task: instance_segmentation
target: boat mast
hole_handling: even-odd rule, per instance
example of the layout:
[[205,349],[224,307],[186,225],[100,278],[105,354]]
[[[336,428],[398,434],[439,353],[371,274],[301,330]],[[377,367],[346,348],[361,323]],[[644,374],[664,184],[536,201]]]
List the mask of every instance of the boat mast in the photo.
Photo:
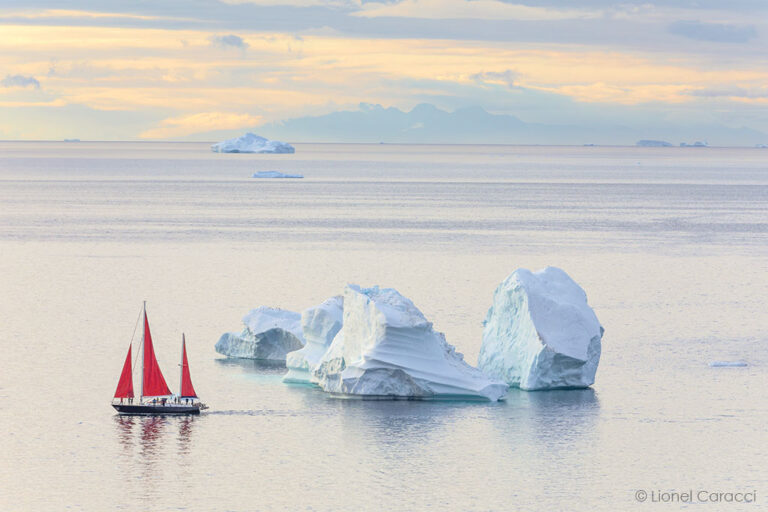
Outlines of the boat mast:
[[[180,364],[180,373],[179,396],[180,399],[183,391],[183,383],[184,361],[185,337],[184,333],[182,333],[182,344]],[[178,401],[181,402],[181,400]]]
[[[142,327],[141,357],[140,385],[139,404],[141,404],[143,400],[143,391],[144,369],[144,346],[146,331],[143,325]],[[144,325],[146,325],[146,301],[143,301],[143,315],[145,320]]]

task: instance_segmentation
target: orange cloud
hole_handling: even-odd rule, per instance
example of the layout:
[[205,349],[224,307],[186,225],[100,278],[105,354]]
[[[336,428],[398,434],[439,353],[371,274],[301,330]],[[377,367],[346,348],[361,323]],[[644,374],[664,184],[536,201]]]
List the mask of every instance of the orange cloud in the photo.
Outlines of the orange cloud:
[[184,116],[165,119],[155,128],[146,131],[140,134],[140,138],[149,139],[169,139],[208,131],[234,129],[255,126],[261,122],[261,117],[244,114],[221,112],[205,112]]
[[[372,101],[409,108],[425,95],[445,95],[456,85],[466,88],[510,85],[565,95],[576,101],[633,104],[652,102],[680,103],[703,100],[685,92],[701,88],[713,89],[736,83],[747,85],[768,83],[768,71],[752,63],[734,58],[727,69],[712,70],[710,64],[672,55],[630,53],[551,44],[522,44],[430,39],[373,39],[320,35],[295,36],[281,33],[237,32],[248,52],[229,52],[210,45],[215,32],[200,30],[174,30],[133,28],[3,25],[0,34],[0,68],[13,75],[38,76],[55,104],[78,104],[101,110],[173,110],[176,115],[141,135],[148,138],[165,138],[217,129],[233,129],[255,124],[253,116],[232,112],[259,112],[266,121],[304,114],[332,103],[337,108]],[[517,94],[509,88],[499,94]],[[38,98],[15,98],[29,102]],[[735,103],[744,99],[726,98]],[[490,7],[508,9],[501,4]]]

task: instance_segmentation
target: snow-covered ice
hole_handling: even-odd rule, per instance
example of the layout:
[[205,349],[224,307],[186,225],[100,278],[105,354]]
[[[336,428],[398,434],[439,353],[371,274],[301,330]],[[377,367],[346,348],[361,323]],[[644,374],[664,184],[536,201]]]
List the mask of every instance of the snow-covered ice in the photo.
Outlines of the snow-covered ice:
[[250,311],[243,318],[244,330],[239,333],[234,332],[224,333],[216,344],[215,350],[219,353],[229,357],[264,360],[285,361],[287,353],[300,349],[305,345],[301,327],[301,317],[298,313],[279,309],[261,306]]
[[223,141],[212,145],[210,149],[214,152],[225,153],[295,153],[295,148],[289,144],[280,141],[270,140],[253,133],[247,133],[239,137]]
[[470,399],[497,400],[506,393],[508,386],[502,382],[489,379],[479,370],[468,365],[454,347],[448,344],[443,334],[436,331],[412,302],[395,290],[376,287],[363,289],[355,285],[345,287],[343,302],[343,326],[316,367],[313,377],[322,389],[331,393],[372,398]]
[[279,171],[258,171],[252,175],[252,178],[302,178],[305,176],[298,174],[291,174],[283,173]]
[[604,331],[595,314],[588,304],[585,291],[560,268],[550,267],[534,273],[525,269],[518,269],[506,278],[496,289],[491,307],[487,313],[478,363],[479,368],[491,377],[503,380],[511,386],[527,390],[587,387],[593,385],[601,351],[601,339]]
[[312,373],[320,360],[341,328],[343,311],[343,296],[335,296],[314,307],[306,309],[301,316],[301,324],[303,336],[306,343],[304,347],[286,355],[286,363],[289,372],[283,378],[283,382],[304,383],[308,384],[312,382]]
[[709,363],[709,367],[745,367],[749,365],[745,362],[741,361],[713,361]]

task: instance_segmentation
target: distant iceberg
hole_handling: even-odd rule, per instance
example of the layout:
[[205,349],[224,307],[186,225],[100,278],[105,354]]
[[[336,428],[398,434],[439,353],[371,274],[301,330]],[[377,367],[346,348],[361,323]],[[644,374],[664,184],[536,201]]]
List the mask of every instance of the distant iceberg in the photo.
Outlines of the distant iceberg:
[[705,141],[696,141],[692,144],[686,143],[687,142],[682,142],[680,143],[680,147],[707,147],[710,145]]
[[277,171],[258,171],[252,175],[252,178],[304,178],[304,176],[299,174],[288,174]]
[[295,148],[289,144],[278,141],[270,140],[252,133],[246,133],[240,137],[231,139],[211,145],[212,152],[225,153],[295,153]]
[[636,146],[643,147],[673,147],[673,144],[665,141],[659,140],[640,140],[636,142]]
[[749,365],[745,362],[741,361],[714,361],[709,363],[709,367],[745,367]]
[[277,361],[285,361],[286,354],[304,347],[304,340],[300,323],[301,316],[295,312],[261,306],[252,310],[243,317],[244,330],[239,333],[234,332],[224,333],[215,346],[215,350],[219,353],[229,357]]
[[593,310],[589,307],[585,291],[560,268],[549,267],[535,273],[525,269],[518,269],[505,279],[496,289],[491,307],[487,313],[478,363],[479,368],[491,377],[503,380],[509,385],[526,390],[535,390],[588,387],[593,384],[601,352],[601,339],[604,331]]
[[343,311],[343,296],[336,296],[326,300],[322,304],[305,310],[301,316],[302,333],[306,343],[303,348],[286,355],[286,363],[289,372],[283,378],[284,382],[302,383],[307,384],[313,383],[312,373],[342,327]]
[[324,391],[340,395],[376,399],[475,399],[495,401],[503,397],[509,387],[504,382],[490,379],[477,369],[467,364],[453,346],[447,343],[443,334],[436,331],[412,302],[394,289],[362,288],[349,284],[344,290],[342,327],[314,370],[313,378]]

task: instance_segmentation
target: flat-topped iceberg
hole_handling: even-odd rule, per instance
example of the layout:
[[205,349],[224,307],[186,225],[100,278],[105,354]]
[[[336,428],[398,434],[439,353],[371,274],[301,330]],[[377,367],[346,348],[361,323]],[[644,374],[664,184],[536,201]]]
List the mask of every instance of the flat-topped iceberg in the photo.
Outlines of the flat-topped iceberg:
[[301,383],[308,384],[312,383],[312,373],[342,327],[343,305],[343,296],[335,296],[314,307],[306,309],[301,316],[301,324],[303,336],[306,343],[303,348],[286,355],[286,363],[289,372],[283,378],[283,382]]
[[289,144],[279,141],[271,140],[252,133],[247,133],[239,137],[223,141],[212,145],[211,151],[221,153],[280,153],[282,154],[295,152],[295,148]]
[[412,302],[394,289],[364,288],[349,284],[345,289],[343,301],[343,326],[316,367],[313,377],[323,390],[336,394],[371,398],[436,399],[466,399],[499,400],[506,392],[508,387],[505,383],[489,379],[481,371],[468,365],[454,347],[448,344],[443,334],[436,331]]
[[636,146],[643,147],[673,147],[673,144],[666,141],[660,140],[640,140],[636,142]]
[[593,385],[601,351],[601,339],[604,331],[593,310],[589,307],[585,291],[560,268],[549,267],[534,273],[525,269],[518,269],[505,279],[496,289],[491,307],[487,313],[478,365],[487,375],[503,380],[511,386],[527,390],[587,387]]
[[283,173],[279,171],[258,171],[252,175],[252,178],[304,178],[304,176],[299,174],[289,174]]
[[723,367],[745,367],[749,364],[744,361],[713,361],[709,363],[709,366],[714,368]]
[[279,309],[261,306],[250,311],[243,318],[244,329],[241,333],[232,332],[223,334],[215,346],[215,350],[219,353],[229,357],[264,360],[285,361],[286,354],[304,347],[304,340],[301,327],[301,317],[298,313]]

